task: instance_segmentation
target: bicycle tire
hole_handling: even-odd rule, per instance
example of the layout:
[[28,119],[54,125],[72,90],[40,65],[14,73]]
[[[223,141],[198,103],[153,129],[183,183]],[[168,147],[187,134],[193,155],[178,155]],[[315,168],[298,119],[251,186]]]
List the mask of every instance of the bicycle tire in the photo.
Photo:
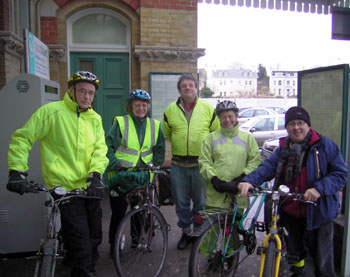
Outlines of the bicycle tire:
[[[235,228],[231,234],[227,253],[227,259],[222,253],[222,247],[223,249],[222,240],[223,242],[222,235],[224,231],[226,237],[228,232],[224,230],[224,224],[217,219],[214,219],[204,232],[195,242],[192,247],[190,255],[188,272],[190,277],[209,276],[232,276],[238,267],[239,257],[239,251],[232,256],[232,251],[238,249],[239,245],[239,235]],[[229,229],[229,226],[225,227]]]
[[269,241],[268,245],[266,249],[264,265],[263,272],[263,277],[275,277],[276,261],[277,252],[276,251],[276,242],[273,238],[273,240]]
[[152,206],[150,213],[148,204],[138,209],[133,209],[127,213],[119,225],[116,234],[114,242],[114,260],[117,271],[120,276],[158,276],[160,273],[165,263],[168,247],[168,226],[162,214],[156,207]]
[[39,267],[38,276],[41,277],[50,277],[54,276],[54,272],[52,272],[53,268],[53,260],[55,252],[55,245],[49,242],[47,242],[42,245],[42,255],[39,259]]

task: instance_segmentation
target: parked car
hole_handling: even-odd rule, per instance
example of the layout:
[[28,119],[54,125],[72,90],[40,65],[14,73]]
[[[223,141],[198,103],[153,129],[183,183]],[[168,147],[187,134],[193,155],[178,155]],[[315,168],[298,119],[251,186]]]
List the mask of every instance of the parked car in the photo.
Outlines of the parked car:
[[268,108],[258,107],[254,107],[256,108],[250,108],[242,110],[244,111],[239,111],[239,117],[238,119],[241,124],[250,120],[255,117],[265,115],[272,115],[277,114],[276,112]]
[[266,107],[274,111],[279,114],[285,114],[286,110],[284,108],[280,107],[276,107],[278,106],[274,107]]
[[267,159],[274,151],[279,145],[280,141],[281,138],[284,137],[284,136],[280,137],[279,137],[266,140],[263,144],[263,145],[261,149],[261,153],[262,159],[263,160]]
[[251,133],[257,141],[259,148],[261,148],[266,140],[288,135],[284,125],[285,123],[285,119],[284,115],[280,114],[271,114],[269,115],[256,117],[240,125],[240,129]]

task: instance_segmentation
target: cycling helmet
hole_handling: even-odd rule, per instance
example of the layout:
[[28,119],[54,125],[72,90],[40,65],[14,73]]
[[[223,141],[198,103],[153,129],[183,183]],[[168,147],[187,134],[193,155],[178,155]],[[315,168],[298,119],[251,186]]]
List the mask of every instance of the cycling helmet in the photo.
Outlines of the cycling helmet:
[[130,103],[131,102],[134,100],[144,100],[149,101],[151,98],[148,92],[144,90],[140,89],[135,89],[137,90],[133,90],[129,95],[127,99]]
[[68,83],[68,87],[74,86],[76,83],[81,82],[87,82],[92,84],[95,86],[96,90],[98,89],[100,82],[97,78],[96,75],[88,71],[78,71],[75,73],[69,78]]
[[231,101],[227,100],[225,100],[217,104],[216,109],[216,114],[219,116],[221,112],[231,110],[235,112],[236,113],[238,113],[238,109],[235,103]]

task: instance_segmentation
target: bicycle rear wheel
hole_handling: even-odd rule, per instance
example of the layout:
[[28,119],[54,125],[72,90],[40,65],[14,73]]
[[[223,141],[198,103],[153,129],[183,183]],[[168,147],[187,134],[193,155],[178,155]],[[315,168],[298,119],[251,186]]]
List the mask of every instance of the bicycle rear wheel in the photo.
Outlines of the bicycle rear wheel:
[[114,249],[114,260],[117,271],[120,276],[158,276],[160,273],[164,265],[167,253],[168,241],[168,227],[164,218],[158,209],[154,207],[145,206],[138,209],[134,209],[127,213],[119,225],[116,233]]
[[[237,268],[239,259],[239,252],[233,254],[234,250],[238,249],[239,245],[239,235],[235,229],[234,230],[229,238],[228,236],[230,228],[230,224],[225,225],[217,219],[212,221],[212,222],[204,232],[195,242],[190,253],[189,266],[189,276],[232,276]],[[224,250],[227,245],[226,251]]]
[[268,245],[266,249],[264,266],[263,271],[263,277],[275,277],[276,271],[275,273],[276,265],[276,259],[277,255],[276,248],[276,242],[273,238],[273,240],[269,241]]

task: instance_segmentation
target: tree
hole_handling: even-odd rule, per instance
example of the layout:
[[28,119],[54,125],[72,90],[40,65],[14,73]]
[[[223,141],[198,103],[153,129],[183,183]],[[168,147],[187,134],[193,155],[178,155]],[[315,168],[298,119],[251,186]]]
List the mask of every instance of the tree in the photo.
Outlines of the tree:
[[267,76],[267,72],[265,67],[261,64],[259,64],[258,69],[257,89],[257,95],[260,96],[268,96],[269,94],[269,77]]
[[258,79],[259,81],[263,81],[266,77],[267,79],[267,72],[265,67],[261,64],[259,64],[258,69]]
[[200,91],[200,97],[205,98],[211,98],[214,93],[211,89],[205,86],[206,87],[203,87]]

